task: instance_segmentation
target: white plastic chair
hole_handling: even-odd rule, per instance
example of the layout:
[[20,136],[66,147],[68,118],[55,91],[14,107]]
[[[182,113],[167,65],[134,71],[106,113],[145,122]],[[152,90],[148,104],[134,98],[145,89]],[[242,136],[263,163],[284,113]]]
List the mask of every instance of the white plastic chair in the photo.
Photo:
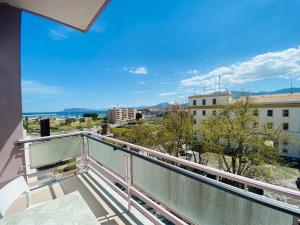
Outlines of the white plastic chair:
[[18,197],[24,193],[26,193],[27,202],[27,206],[28,208],[31,204],[31,196],[29,188],[23,176],[21,176],[11,181],[7,184],[1,189],[0,190],[0,218],[3,218],[7,210],[10,206]]

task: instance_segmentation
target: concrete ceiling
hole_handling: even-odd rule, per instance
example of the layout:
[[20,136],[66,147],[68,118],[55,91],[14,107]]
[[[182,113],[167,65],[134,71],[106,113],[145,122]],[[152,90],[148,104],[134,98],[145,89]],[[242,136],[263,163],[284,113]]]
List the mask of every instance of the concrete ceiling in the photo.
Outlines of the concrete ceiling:
[[96,19],[101,13],[110,0],[0,0],[0,3],[6,3],[12,6],[38,15],[58,22],[74,28],[78,29],[82,31],[87,31]]

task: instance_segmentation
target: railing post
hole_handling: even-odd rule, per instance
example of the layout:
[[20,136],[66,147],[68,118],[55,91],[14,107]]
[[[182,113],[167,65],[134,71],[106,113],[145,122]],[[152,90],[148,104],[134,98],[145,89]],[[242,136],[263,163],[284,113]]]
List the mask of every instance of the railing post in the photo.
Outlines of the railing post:
[[299,217],[294,216],[293,219],[293,224],[291,225],[299,225]]
[[88,168],[88,161],[89,149],[88,138],[84,136],[82,136],[83,140],[83,154],[85,166],[85,169],[87,172]]
[[[131,209],[131,193],[132,177],[132,155],[127,153],[125,153],[125,182],[127,183],[127,187],[128,203],[128,211],[132,210]],[[129,149],[131,148],[127,147],[128,150],[131,150]]]

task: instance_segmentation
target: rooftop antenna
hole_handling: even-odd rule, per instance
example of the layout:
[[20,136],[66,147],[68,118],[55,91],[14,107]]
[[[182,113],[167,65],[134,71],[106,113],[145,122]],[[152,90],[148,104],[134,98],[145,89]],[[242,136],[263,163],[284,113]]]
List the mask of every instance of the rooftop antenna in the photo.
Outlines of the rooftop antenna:
[[219,80],[219,96],[220,94],[220,82],[221,76],[220,75],[218,76]]
[[217,87],[216,88],[217,84],[217,81],[215,79],[214,84],[214,93],[218,92],[216,91]]
[[293,94],[293,83],[291,83],[290,95],[291,94]]

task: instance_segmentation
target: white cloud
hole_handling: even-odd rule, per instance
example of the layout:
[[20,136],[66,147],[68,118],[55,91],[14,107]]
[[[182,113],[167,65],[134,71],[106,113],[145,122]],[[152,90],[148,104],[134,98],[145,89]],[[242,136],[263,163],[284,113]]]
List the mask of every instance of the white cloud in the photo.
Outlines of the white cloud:
[[[213,89],[215,85],[218,80],[218,76],[221,75],[221,80],[222,86],[232,86],[269,78],[284,78],[282,79],[298,78],[299,80],[300,74],[300,46],[297,48],[292,48],[282,51],[275,52],[271,52],[259,55],[247,61],[226,66],[216,68],[207,73],[201,74],[198,70],[196,76],[187,79],[181,80],[181,86],[203,86],[204,82],[208,89]],[[197,70],[189,70],[186,74],[194,74]]]
[[139,67],[129,67],[131,68],[124,67],[123,70],[126,71],[127,71],[134,74],[140,74],[144,75],[148,73],[148,70],[146,66],[141,66]]
[[177,92],[163,92],[165,93],[161,93],[158,95],[163,97],[166,96],[172,96],[177,94]]
[[65,40],[69,38],[69,34],[74,31],[73,29],[66,27],[59,27],[61,28],[54,29],[50,29],[49,32],[49,37],[53,40],[59,41],[60,40]]
[[31,95],[48,96],[59,95],[63,93],[63,91],[60,87],[43,84],[36,81],[28,80],[24,80],[26,81],[22,81],[22,93],[26,95],[26,94]]

